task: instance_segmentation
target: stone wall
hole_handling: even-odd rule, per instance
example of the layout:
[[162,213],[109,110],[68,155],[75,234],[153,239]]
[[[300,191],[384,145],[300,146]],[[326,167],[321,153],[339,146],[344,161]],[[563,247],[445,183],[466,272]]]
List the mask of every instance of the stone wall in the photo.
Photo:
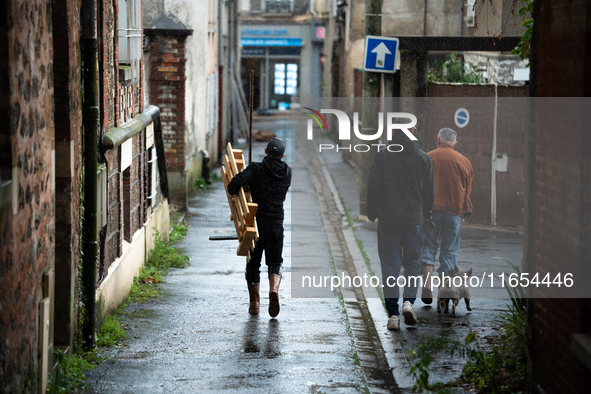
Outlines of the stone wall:
[[54,100],[51,2],[47,0],[10,0],[2,4],[2,26],[0,30],[1,40],[8,47],[7,60],[3,58],[1,100],[10,107],[9,121],[3,127],[2,135],[9,135],[9,143],[4,142],[10,149],[13,168],[12,188],[16,187],[16,204],[3,205],[0,215],[0,337],[0,392],[10,393],[33,392],[36,388],[38,376],[39,349],[39,303],[46,295],[43,291],[42,281],[44,272],[53,269],[55,258],[55,227],[53,163],[54,145]]

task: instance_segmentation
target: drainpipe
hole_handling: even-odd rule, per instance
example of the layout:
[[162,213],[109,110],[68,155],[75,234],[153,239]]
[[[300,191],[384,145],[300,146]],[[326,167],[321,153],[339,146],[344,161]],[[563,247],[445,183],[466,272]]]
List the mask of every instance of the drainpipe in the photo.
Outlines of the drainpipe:
[[459,36],[463,36],[463,32],[464,14],[464,6],[465,8],[464,0],[461,0],[461,4],[460,21],[460,27]]
[[217,29],[218,51],[218,153],[218,158],[222,157],[223,148],[224,120],[224,92],[223,87],[224,73],[222,47],[222,8],[223,0],[218,0],[218,19],[217,17],[218,24]]
[[234,35],[234,27],[233,25],[235,20],[234,16],[236,4],[235,0],[228,0],[228,62],[230,83],[229,88],[230,94],[231,124],[229,140],[234,143],[235,132],[238,127],[237,122],[236,99],[233,93],[232,88],[235,76],[234,53],[234,45],[237,49],[239,46],[239,38]]
[[426,36],[427,36],[427,6],[428,0],[425,0],[424,3],[424,9],[423,28],[423,35]]
[[493,132],[493,136],[491,158],[492,158],[491,163],[492,170],[491,173],[491,225],[496,227],[497,223],[496,221],[497,213],[497,204],[496,181],[497,151],[497,128],[498,106],[498,94],[497,89],[498,85],[495,83],[495,100],[494,109]]
[[347,7],[345,19],[345,51],[347,52],[349,51],[350,41],[350,32],[351,26],[350,28],[351,22],[351,16],[350,18],[351,10],[351,1],[347,1]]
[[315,7],[315,0],[310,0],[310,4],[309,9],[310,12],[313,16],[315,19],[317,16],[317,14],[314,9]]
[[97,219],[96,215],[97,207],[97,138],[99,118],[98,98],[97,43],[95,20],[95,0],[83,0],[81,11],[83,71],[83,88],[84,92],[83,105],[84,149],[84,218],[82,231],[83,249],[82,295],[86,311],[86,318],[82,328],[84,349],[92,349],[95,344],[95,302],[96,280],[97,240]]

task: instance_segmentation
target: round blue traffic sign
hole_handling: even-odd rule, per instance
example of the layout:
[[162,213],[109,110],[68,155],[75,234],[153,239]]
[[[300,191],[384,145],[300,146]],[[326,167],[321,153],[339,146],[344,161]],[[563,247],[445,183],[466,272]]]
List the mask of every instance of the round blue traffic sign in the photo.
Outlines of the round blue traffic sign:
[[466,126],[469,122],[470,118],[469,111],[464,108],[460,108],[455,112],[454,119],[455,123],[457,127],[462,128]]

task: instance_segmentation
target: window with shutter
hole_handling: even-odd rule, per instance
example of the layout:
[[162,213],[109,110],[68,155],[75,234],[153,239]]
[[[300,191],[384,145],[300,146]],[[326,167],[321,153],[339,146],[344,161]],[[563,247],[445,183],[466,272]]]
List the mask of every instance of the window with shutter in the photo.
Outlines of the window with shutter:
[[250,11],[253,13],[260,13],[262,10],[262,0],[250,0]]
[[126,76],[126,80],[132,83],[136,83],[139,81],[140,69],[140,64],[142,53],[142,41],[141,12],[141,0],[119,0],[118,29],[118,39],[119,47],[118,51],[120,68],[130,72],[123,72]]
[[291,13],[292,11],[292,0],[266,0],[266,12],[269,13]]

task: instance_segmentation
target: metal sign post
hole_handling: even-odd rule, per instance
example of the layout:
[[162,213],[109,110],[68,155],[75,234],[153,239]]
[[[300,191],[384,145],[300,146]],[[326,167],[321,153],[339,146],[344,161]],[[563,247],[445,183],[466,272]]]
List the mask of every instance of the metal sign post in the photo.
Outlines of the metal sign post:
[[250,70],[250,100],[249,104],[250,108],[249,123],[249,138],[248,136],[249,144],[249,159],[248,163],[250,164],[252,161],[252,128],[253,106],[253,102],[254,80],[254,70]]

